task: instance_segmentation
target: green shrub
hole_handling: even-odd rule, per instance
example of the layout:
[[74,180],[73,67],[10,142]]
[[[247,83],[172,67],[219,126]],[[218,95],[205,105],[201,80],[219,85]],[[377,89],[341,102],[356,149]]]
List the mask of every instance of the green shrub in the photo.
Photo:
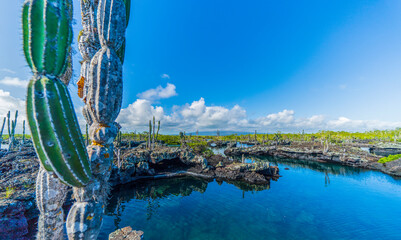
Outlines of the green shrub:
[[384,163],[396,160],[401,158],[401,154],[396,154],[398,155],[389,155],[388,157],[384,157],[379,160],[378,162],[380,163]]

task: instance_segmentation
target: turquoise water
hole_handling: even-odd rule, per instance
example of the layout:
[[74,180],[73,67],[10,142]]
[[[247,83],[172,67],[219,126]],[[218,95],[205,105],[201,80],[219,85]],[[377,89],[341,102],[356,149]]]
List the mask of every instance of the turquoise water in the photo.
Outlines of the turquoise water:
[[[167,240],[224,239],[356,239],[401,239],[401,181],[375,171],[368,171],[335,165],[284,160],[263,159],[279,166],[282,177],[277,181],[272,181],[270,185],[260,186],[250,185],[238,182],[227,182],[207,181],[195,178],[165,179],[131,185],[127,185],[113,191],[109,206],[107,207],[100,239],[107,239],[107,234],[119,228],[128,226],[145,231],[145,239]],[[252,159],[253,162],[261,159]]]

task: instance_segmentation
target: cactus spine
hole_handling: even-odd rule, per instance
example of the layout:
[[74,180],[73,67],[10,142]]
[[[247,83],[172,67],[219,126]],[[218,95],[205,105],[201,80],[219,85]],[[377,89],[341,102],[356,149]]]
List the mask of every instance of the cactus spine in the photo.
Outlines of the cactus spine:
[[74,188],[74,196],[76,200],[67,218],[67,233],[69,239],[96,239],[99,233],[105,206],[109,189],[108,180],[110,176],[113,153],[113,143],[120,127],[115,121],[121,109],[122,93],[123,84],[122,79],[122,67],[125,49],[125,30],[128,23],[130,0],[80,0],[82,21],[83,28],[78,37],[78,45],[82,57],[80,77],[78,83],[78,94],[83,100],[85,104],[83,114],[89,126],[89,136],[92,144],[87,147],[91,162],[93,177],[85,188]]

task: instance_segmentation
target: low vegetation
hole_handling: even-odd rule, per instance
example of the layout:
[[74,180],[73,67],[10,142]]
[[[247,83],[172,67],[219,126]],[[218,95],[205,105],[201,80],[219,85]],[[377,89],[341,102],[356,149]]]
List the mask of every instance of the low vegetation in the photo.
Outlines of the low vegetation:
[[389,155],[388,157],[384,157],[379,160],[378,162],[381,163],[385,163],[400,159],[401,158],[401,154],[396,154],[398,155]]

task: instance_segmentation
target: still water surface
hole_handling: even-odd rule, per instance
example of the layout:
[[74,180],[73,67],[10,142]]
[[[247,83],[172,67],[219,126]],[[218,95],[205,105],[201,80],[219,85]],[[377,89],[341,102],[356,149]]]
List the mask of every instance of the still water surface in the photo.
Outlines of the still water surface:
[[277,181],[272,181],[270,185],[258,186],[235,182],[224,182],[210,181],[194,178],[166,179],[128,185],[113,191],[104,221],[100,239],[107,239],[107,235],[118,228],[129,226],[145,232],[145,240],[180,240],[265,239],[401,239],[401,181],[381,173],[322,163],[267,158],[265,159],[250,159],[246,161],[268,161],[279,166],[282,177]]

